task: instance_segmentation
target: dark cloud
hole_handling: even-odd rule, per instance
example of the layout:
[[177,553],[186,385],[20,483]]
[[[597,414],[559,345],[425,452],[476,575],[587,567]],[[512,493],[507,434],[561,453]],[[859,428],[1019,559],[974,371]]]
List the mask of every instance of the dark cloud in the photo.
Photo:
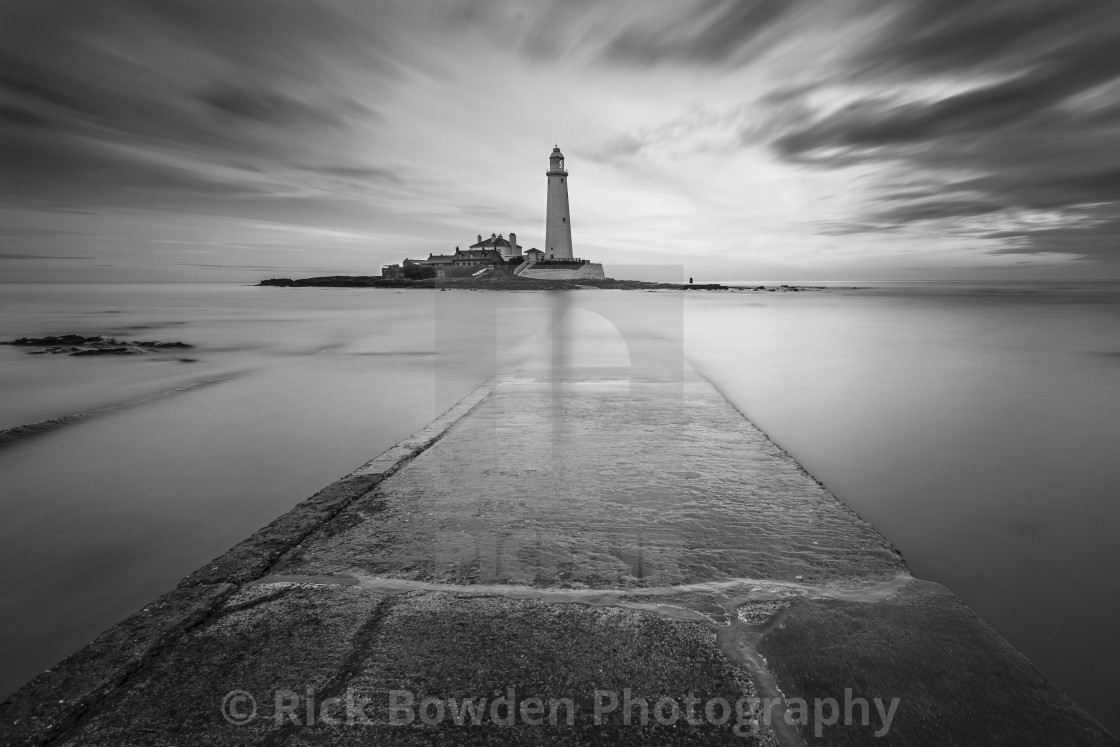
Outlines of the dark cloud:
[[32,254],[0,253],[0,260],[83,260],[90,259],[90,257],[78,256],[44,255]]
[[666,4],[654,4],[641,0],[607,3],[596,0],[546,0],[529,4],[512,4],[491,0],[461,0],[444,9],[442,19],[450,29],[471,29],[479,34],[480,43],[506,43],[526,58],[556,64],[576,59],[629,67],[646,67],[653,65],[729,66],[742,65],[782,38],[778,31],[782,22],[813,6],[803,0],[682,0]]
[[50,125],[50,119],[35,112],[24,108],[13,106],[7,106],[0,104],[0,120],[7,124],[18,127],[35,128],[42,128]]
[[[307,124],[339,125],[343,123],[342,113],[332,108],[325,108],[310,101],[302,100],[273,91],[261,89],[249,90],[239,86],[222,86],[200,96],[200,100],[220,115],[224,115],[232,119],[279,126],[289,126]],[[350,112],[359,113],[363,111],[356,103],[351,102],[347,108]]]
[[930,194],[930,199],[905,201],[902,205],[886,208],[874,213],[870,217],[877,222],[866,225],[881,227],[895,227],[914,222],[989,215],[1007,209],[1007,205],[1000,202],[971,198],[945,198]]
[[1114,0],[990,0],[980,3],[969,0],[919,0],[896,5],[897,13],[854,58],[851,72],[857,76],[874,75],[907,77],[947,73],[1013,71],[1038,63],[1049,53],[1065,54],[1094,37],[1107,38],[1115,32],[1108,26],[1117,20]]
[[298,267],[275,265],[228,265],[197,263],[180,263],[173,263],[177,266],[182,266],[216,270],[283,272],[297,272],[301,273],[310,272],[317,272],[328,273],[337,272],[337,268],[321,267]]
[[34,238],[45,237],[70,236],[81,235],[77,232],[52,228],[25,227],[15,226],[0,226],[0,238],[23,238],[30,237]]
[[358,102],[350,89],[355,76],[372,85],[393,71],[387,60],[390,47],[378,27],[378,8],[356,15],[342,6],[281,1],[266,4],[217,0],[151,2],[128,0],[100,4],[68,0],[44,3],[15,0],[0,7],[0,156],[9,175],[0,192],[10,199],[70,198],[83,193],[104,200],[123,195],[122,202],[153,191],[230,196],[268,193],[270,188],[259,175],[296,168],[330,146],[350,123],[369,124],[377,115]]
[[742,63],[746,57],[757,52],[765,35],[781,20],[794,12],[799,6],[798,0],[709,0],[696,9],[688,8],[689,17],[678,19],[678,23],[662,23],[652,27],[643,27],[636,24],[621,29],[604,47],[603,56],[609,60],[644,65],[660,63],[677,63],[718,64],[728,62]]
[[[1120,253],[1112,238],[1120,224],[1120,153],[1114,145],[1120,138],[1120,3],[1093,0],[977,3],[926,0],[908,4],[827,82],[888,93],[869,94],[836,110],[792,122],[770,143],[785,160],[831,169],[859,163],[883,163],[895,177],[882,180],[880,199],[853,227],[889,227],[926,222],[946,233],[961,232],[994,241],[1008,252],[1062,252],[1093,255]],[[956,87],[960,92],[948,95],[922,94],[928,83]],[[988,216],[994,230],[976,230],[977,216]],[[806,112],[812,112],[807,96],[792,94]],[[893,180],[908,185],[892,193]]]
[[395,183],[403,182],[401,175],[394,169],[369,166],[319,165],[317,166],[303,166],[304,170],[326,175],[369,181],[379,181]]
[[777,139],[776,144],[786,155],[833,147],[871,147],[924,140],[1023,124],[1024,119],[1038,115],[1080,92],[1120,77],[1120,31],[1118,27],[1116,36],[1089,44],[1079,41],[1074,47],[1053,54],[1012,79],[931,102],[896,104],[884,98],[860,101],[802,130]]
[[590,149],[584,154],[588,160],[608,164],[617,164],[637,156],[653,143],[651,132],[631,132],[614,135],[607,138],[597,146]]

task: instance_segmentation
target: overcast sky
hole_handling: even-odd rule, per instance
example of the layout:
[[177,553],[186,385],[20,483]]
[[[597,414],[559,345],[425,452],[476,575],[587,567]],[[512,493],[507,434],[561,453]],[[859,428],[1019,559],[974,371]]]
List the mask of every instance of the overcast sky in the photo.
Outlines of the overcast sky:
[[0,3],[0,273],[4,280],[242,280],[335,273],[374,274],[386,263],[470,245],[478,234],[515,232],[526,249],[543,243],[547,157],[557,143],[567,156],[575,254],[608,264],[671,264],[700,279],[1120,278],[1120,3],[1115,0],[801,0],[369,2],[27,0]]

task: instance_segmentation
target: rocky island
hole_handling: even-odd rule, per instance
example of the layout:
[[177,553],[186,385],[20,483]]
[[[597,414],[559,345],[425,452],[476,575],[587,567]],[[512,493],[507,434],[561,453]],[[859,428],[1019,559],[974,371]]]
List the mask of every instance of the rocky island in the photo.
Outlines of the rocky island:
[[732,287],[716,283],[700,284],[667,283],[607,278],[567,280],[563,279],[546,279],[515,276],[492,275],[479,278],[420,278],[368,276],[326,276],[302,279],[276,278],[262,280],[257,286],[285,287],[382,288],[500,290],[565,290],[588,289],[644,290],[759,291],[792,292],[827,289],[820,286],[779,285],[748,287]]

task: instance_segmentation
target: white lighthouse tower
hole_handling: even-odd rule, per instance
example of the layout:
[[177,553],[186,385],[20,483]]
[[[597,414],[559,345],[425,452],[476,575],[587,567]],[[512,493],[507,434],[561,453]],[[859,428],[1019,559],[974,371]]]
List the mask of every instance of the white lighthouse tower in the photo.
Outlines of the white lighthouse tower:
[[544,259],[572,259],[573,255],[567,185],[566,180],[569,173],[565,170],[564,157],[559,148],[555,146],[550,157],[550,167],[547,175],[547,199]]

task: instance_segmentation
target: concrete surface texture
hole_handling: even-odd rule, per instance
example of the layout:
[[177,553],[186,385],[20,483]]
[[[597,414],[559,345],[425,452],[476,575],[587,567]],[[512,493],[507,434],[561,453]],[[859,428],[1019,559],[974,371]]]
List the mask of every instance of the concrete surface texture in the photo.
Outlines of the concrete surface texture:
[[913,578],[890,544],[811,477],[703,381],[505,379],[484,386],[424,430],[308,500],[15,694],[0,707],[0,732],[10,744],[781,744],[1117,744],[1113,738],[945,588]]

